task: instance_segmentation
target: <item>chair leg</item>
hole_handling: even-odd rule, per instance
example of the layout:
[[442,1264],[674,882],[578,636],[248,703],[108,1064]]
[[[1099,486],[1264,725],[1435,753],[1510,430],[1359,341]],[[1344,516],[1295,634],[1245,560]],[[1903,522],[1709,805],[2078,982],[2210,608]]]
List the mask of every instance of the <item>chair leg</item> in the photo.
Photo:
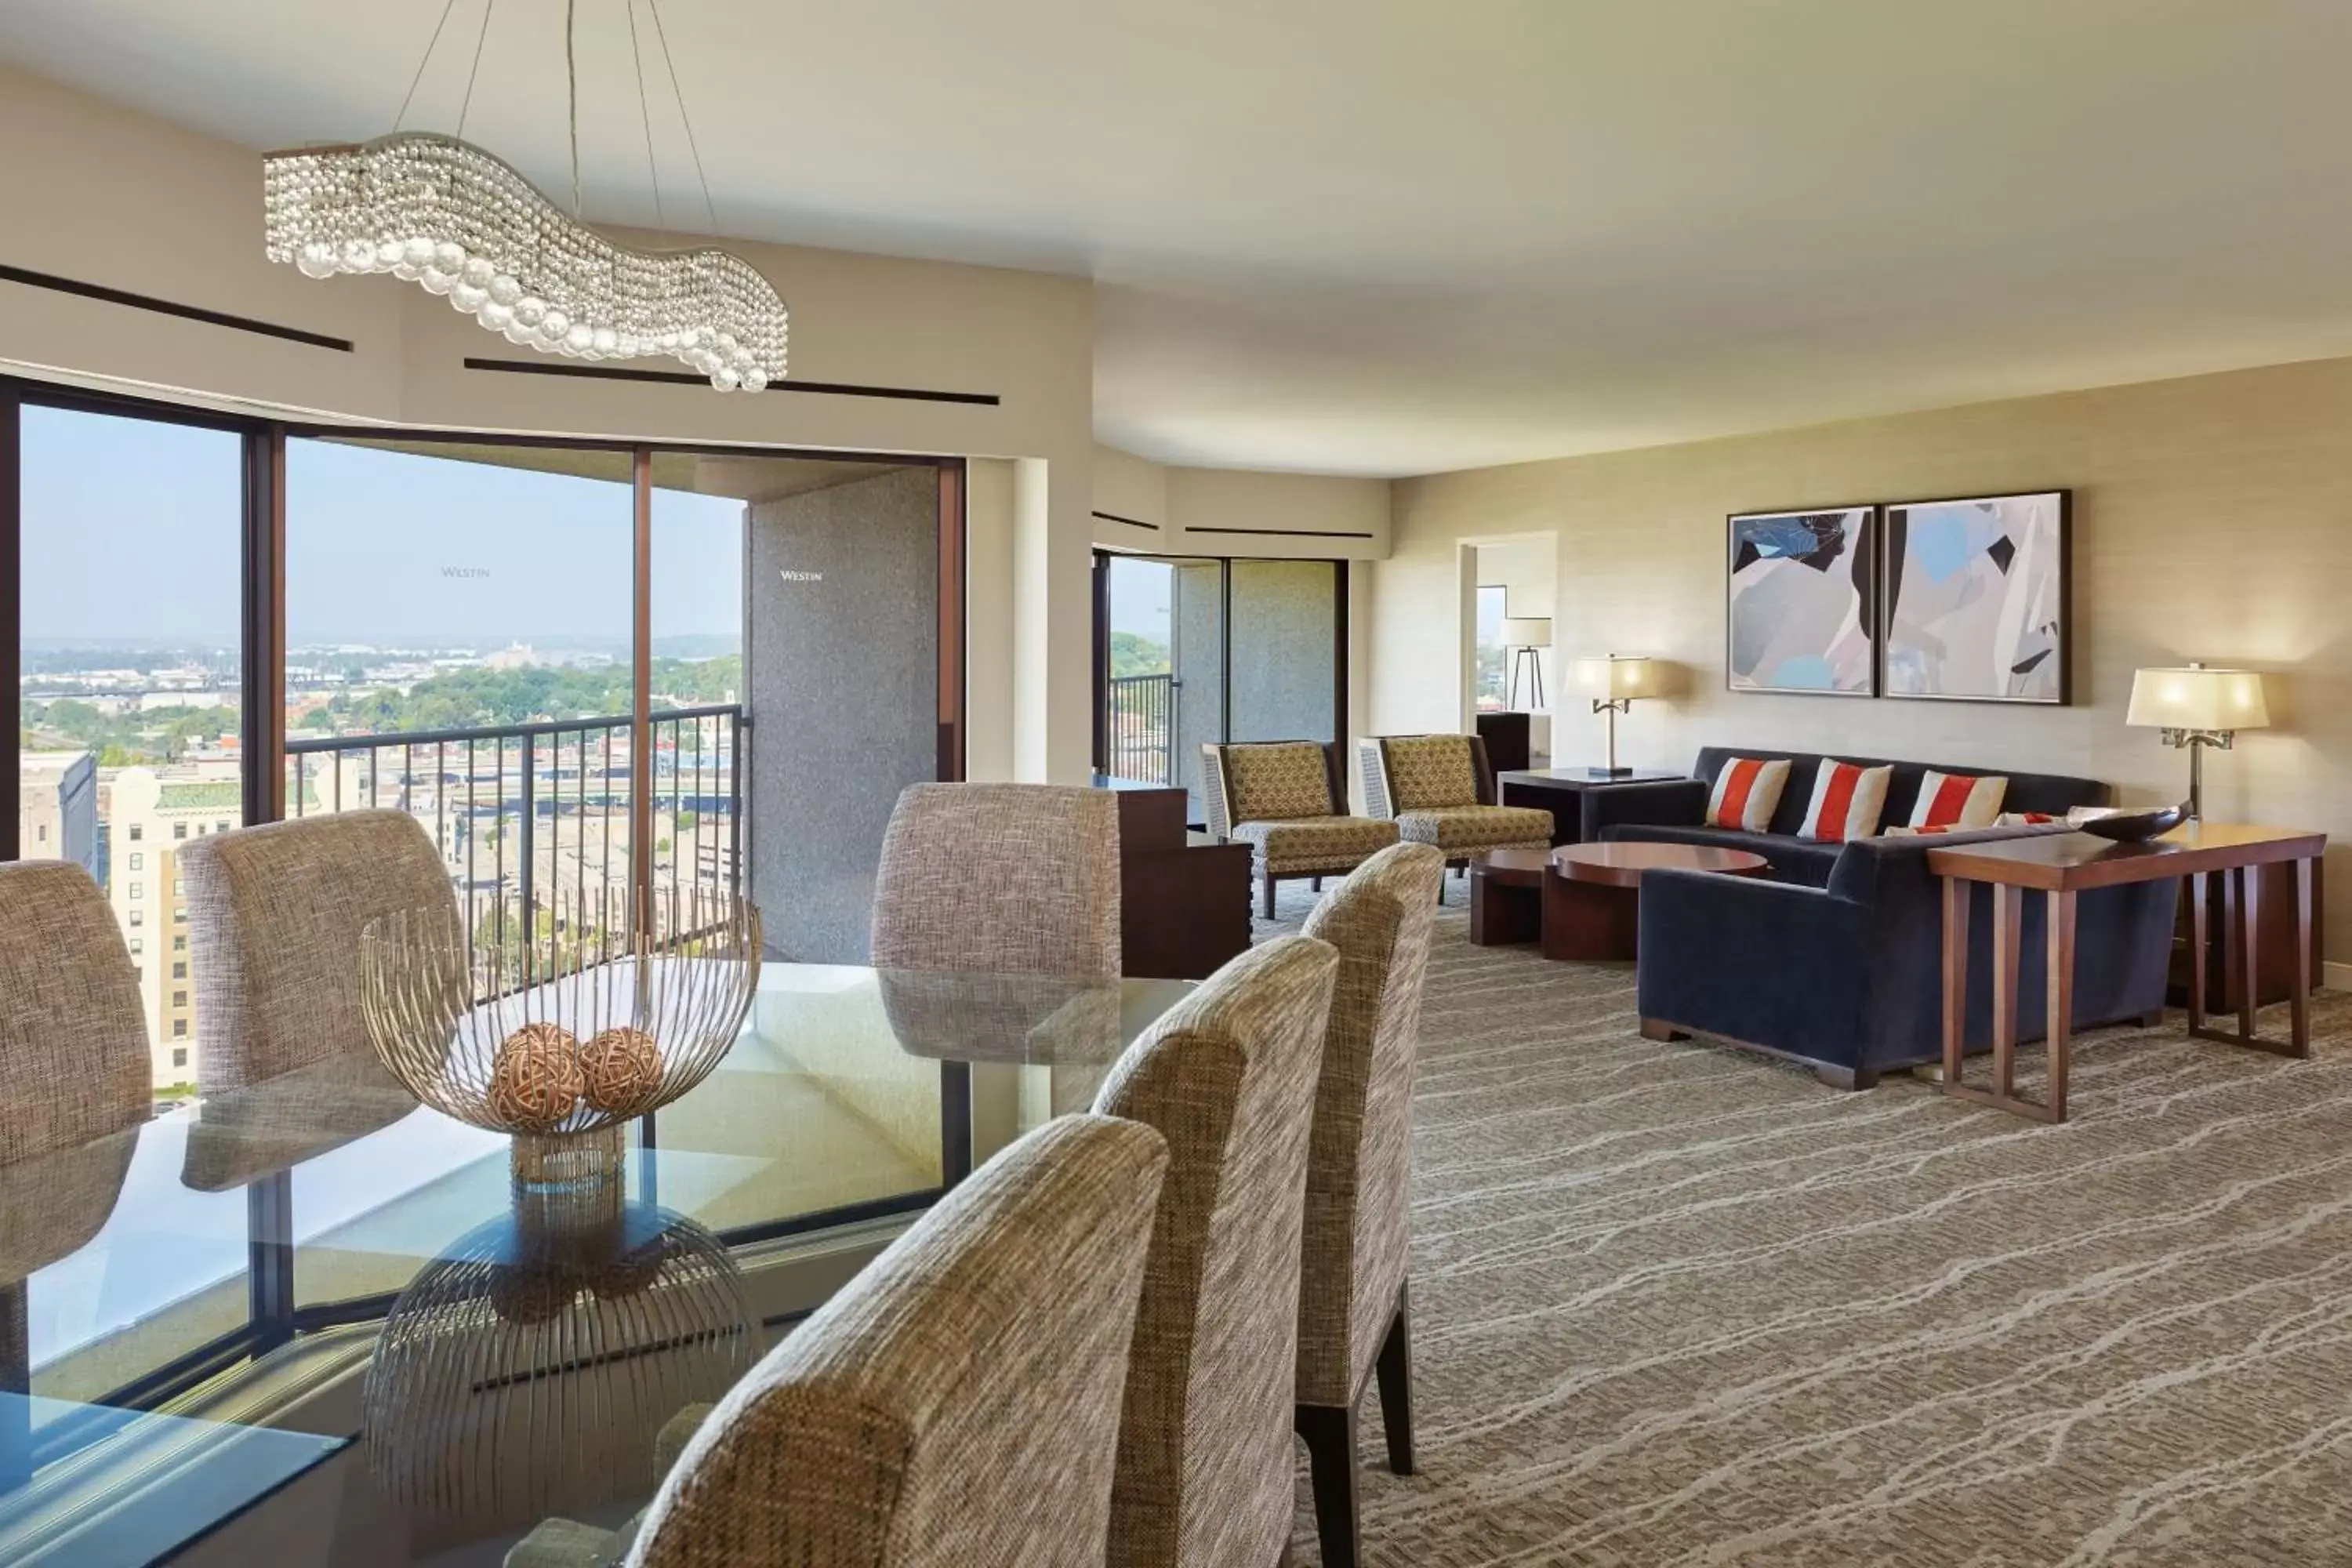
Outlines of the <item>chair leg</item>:
[[1416,1473],[1412,1414],[1409,1285],[1401,1286],[1394,1316],[1378,1356],[1375,1369],[1390,1466],[1393,1474],[1407,1476]]
[[1360,1510],[1357,1467],[1357,1414],[1354,1409],[1300,1405],[1295,1407],[1295,1427],[1308,1447],[1312,1489],[1322,1563],[1328,1568],[1357,1568],[1359,1559]]
[[1322,876],[1318,874],[1310,877],[1310,887],[1311,890],[1319,894],[1322,890],[1323,881]]
[[1276,918],[1276,877],[1270,871],[1265,874],[1263,880],[1263,917],[1270,921]]

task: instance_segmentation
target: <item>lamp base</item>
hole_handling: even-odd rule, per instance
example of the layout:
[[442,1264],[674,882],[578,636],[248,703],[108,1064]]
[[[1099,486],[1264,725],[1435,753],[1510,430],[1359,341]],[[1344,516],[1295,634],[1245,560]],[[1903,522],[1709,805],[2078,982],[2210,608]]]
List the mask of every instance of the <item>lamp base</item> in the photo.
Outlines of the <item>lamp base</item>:
[[1593,779],[1629,777],[1637,771],[1632,766],[1601,766],[1598,767],[1588,767],[1582,770],[1585,776]]

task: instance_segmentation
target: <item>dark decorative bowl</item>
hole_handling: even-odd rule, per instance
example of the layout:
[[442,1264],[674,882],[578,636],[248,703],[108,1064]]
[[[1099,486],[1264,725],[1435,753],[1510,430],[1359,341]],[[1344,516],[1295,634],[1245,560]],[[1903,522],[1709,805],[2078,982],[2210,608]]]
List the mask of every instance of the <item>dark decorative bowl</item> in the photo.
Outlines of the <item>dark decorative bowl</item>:
[[2185,803],[2178,805],[2119,813],[2084,821],[2078,825],[2080,830],[2112,841],[2128,843],[2142,842],[2164,834],[2189,819],[2189,809]]

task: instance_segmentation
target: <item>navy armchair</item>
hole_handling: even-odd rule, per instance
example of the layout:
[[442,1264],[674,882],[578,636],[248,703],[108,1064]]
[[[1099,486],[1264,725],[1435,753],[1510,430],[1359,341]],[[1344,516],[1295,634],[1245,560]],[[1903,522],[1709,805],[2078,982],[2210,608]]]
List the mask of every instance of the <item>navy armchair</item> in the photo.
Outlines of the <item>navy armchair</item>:
[[[1941,883],[1926,866],[1932,847],[2063,829],[2011,827],[1921,837],[1862,839],[1841,847],[1825,887],[1690,871],[1659,870],[1643,875],[1640,898],[1637,996],[1643,1034],[1656,1039],[1697,1034],[1811,1064],[1825,1082],[1849,1089],[1874,1087],[1880,1074],[1940,1059],[1941,1047]],[[2163,1006],[2178,893],[2175,880],[2086,891],[2078,901],[2074,1028],[2155,1018]],[[2023,901],[2019,1038],[2044,1035],[2045,899],[2034,894]],[[1991,1033],[1991,943],[1970,943],[1966,1043],[1971,1052],[1989,1049]],[[1990,931],[1990,888],[1971,888],[1971,930]]]

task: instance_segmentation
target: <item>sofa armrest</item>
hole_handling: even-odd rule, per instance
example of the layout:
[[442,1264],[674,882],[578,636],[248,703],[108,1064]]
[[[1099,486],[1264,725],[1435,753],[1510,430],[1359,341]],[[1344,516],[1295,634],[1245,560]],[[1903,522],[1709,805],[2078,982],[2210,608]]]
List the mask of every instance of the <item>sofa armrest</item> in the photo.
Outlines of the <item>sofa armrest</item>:
[[1581,842],[1599,842],[1605,827],[1620,825],[1692,826],[1704,825],[1710,787],[1705,780],[1690,779],[1622,784],[1580,791],[1582,810]]
[[1640,891],[1637,1004],[1641,1016],[1813,1059],[1852,1066],[1861,1059],[1864,992],[1870,942],[1869,910],[1815,888],[1710,872],[1661,869],[1643,874]]

